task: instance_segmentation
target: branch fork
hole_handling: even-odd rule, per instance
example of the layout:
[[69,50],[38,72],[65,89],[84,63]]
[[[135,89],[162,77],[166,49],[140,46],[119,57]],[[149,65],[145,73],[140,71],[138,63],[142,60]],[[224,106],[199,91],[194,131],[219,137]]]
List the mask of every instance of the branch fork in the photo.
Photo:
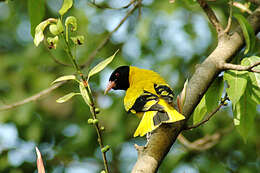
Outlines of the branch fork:
[[260,70],[256,69],[253,68],[256,67],[259,65],[260,65],[260,61],[257,62],[249,66],[244,66],[235,64],[227,63],[223,63],[225,62],[218,64],[220,65],[219,68],[221,68],[223,70],[233,70],[242,71],[246,71],[260,73]]

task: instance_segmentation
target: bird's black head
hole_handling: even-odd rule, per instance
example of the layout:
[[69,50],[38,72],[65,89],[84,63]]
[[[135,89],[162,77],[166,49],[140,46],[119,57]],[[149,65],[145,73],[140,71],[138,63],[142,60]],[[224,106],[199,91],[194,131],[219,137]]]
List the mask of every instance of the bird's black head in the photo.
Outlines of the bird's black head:
[[127,90],[129,87],[129,73],[130,67],[128,66],[121,66],[119,67],[115,70],[114,70],[109,79],[109,83],[105,92],[105,93],[109,91],[110,89],[119,90]]

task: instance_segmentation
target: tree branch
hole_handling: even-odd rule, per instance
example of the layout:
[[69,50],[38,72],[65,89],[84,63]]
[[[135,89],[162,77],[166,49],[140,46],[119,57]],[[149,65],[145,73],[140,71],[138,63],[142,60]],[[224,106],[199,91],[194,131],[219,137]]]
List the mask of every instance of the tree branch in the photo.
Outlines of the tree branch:
[[[95,50],[93,50],[88,59],[86,63],[80,66],[82,68],[86,67],[87,66],[92,62],[96,55],[106,44],[109,40],[113,33],[117,31],[120,27],[133,12],[138,8],[139,4],[138,3],[134,5],[134,6],[119,23],[114,30],[109,33],[108,34],[103,41],[99,44]],[[25,99],[9,105],[7,105],[0,107],[0,111],[8,110],[22,105],[30,102],[35,101],[39,99],[43,96],[46,95],[66,82],[61,82],[46,89],[32,96]],[[53,56],[49,50],[47,51],[50,53],[51,57],[56,63],[61,64],[66,66],[70,66],[59,61],[54,57]],[[137,0],[132,0],[129,4],[129,5],[134,4],[134,2]]]
[[202,0],[197,0],[197,1],[208,17],[208,18],[212,24],[215,28],[219,36],[220,35],[221,35],[223,31],[223,29],[221,25],[214,12],[207,3],[206,1]]
[[[244,43],[243,35],[242,30],[238,27],[232,35],[227,37],[225,34],[221,35],[218,40],[218,44],[214,51],[206,58],[203,63],[199,65],[190,80],[187,87],[187,91],[186,98],[183,109],[183,115],[185,115],[186,119],[182,121],[172,124],[163,124],[153,132],[150,138],[146,148],[144,148],[138,152],[138,159],[135,165],[132,170],[132,173],[153,173],[157,171],[162,161],[169,151],[171,147],[177,138],[179,134],[184,128],[186,123],[189,119],[193,111],[198,104],[205,93],[215,78],[223,70],[218,66],[222,62],[230,62],[234,56],[242,47]],[[249,16],[248,21],[257,34],[260,30],[260,7],[258,7],[253,14]]]
[[232,9],[233,4],[233,0],[230,0],[229,3],[229,16],[227,25],[224,31],[224,33],[228,33],[230,31],[232,22],[232,18],[233,8]]
[[68,81],[62,81],[62,82],[55,84],[48,88],[43,90],[40,92],[32,96],[20,101],[13,103],[14,104],[5,105],[1,107],[0,106],[0,111],[3,111],[11,109],[30,102],[35,101],[36,101],[45,95],[49,94],[51,92],[62,85]]
[[107,5],[100,5],[95,3],[97,2],[93,1],[88,2],[88,4],[89,4],[97,8],[102,9],[109,9],[118,10],[127,8],[133,4],[136,3],[134,2],[138,0],[132,0],[129,2],[130,3],[125,6],[118,8],[114,8]]
[[[83,68],[89,66],[97,54],[108,42],[113,33],[117,31],[120,27],[134,11],[139,7],[139,3],[138,3],[136,4],[135,4],[133,8],[129,11],[128,12],[126,15],[114,29],[110,32],[108,34],[102,42],[100,42],[100,43],[94,51],[90,54],[88,59],[84,64],[79,67]],[[133,2],[135,2],[134,0]]]
[[233,128],[233,126],[231,126],[232,128],[229,127],[225,129],[215,133],[212,135],[207,135],[202,138],[196,140],[192,142],[191,142],[181,134],[178,137],[179,142],[185,146],[188,150],[195,151],[202,151],[207,150],[211,148],[217,144],[218,143],[219,143],[221,138],[226,134],[230,132]]
[[66,64],[60,61],[54,57],[54,56],[48,47],[48,44],[46,39],[45,37],[44,42],[45,48],[46,50],[49,54],[53,61],[58,64],[65,66],[72,66],[70,64]]
[[248,0],[248,1],[253,3],[257,5],[260,5],[260,1],[258,0]]
[[243,12],[247,12],[248,14],[252,14],[252,12],[249,8],[249,7],[248,3],[243,4],[239,2],[233,2],[233,6],[237,7],[238,8]]
[[210,120],[210,119],[215,113],[219,111],[222,106],[226,105],[226,102],[224,101],[228,100],[227,95],[227,93],[223,99],[222,99],[220,104],[207,116],[206,117],[205,119],[198,123],[184,128],[183,130],[189,130],[195,128],[196,128]]
[[239,65],[228,63],[223,63],[221,66],[222,69],[225,70],[233,70],[242,71],[246,71],[260,73],[260,70],[254,69],[253,68],[259,65],[260,65],[260,61],[258,62],[257,62],[249,66],[245,66]]

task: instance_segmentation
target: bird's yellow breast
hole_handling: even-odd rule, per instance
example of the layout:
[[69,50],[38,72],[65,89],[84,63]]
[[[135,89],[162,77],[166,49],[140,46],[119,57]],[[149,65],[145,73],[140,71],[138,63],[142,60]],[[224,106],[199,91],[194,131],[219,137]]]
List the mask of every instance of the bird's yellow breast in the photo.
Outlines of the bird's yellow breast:
[[127,112],[134,104],[136,100],[144,91],[144,90],[156,95],[158,95],[157,94],[154,88],[154,84],[166,84],[165,80],[158,74],[157,73],[150,70],[141,69],[136,67],[130,66],[129,77],[129,83],[130,85],[126,92],[126,94],[124,98],[124,105]]

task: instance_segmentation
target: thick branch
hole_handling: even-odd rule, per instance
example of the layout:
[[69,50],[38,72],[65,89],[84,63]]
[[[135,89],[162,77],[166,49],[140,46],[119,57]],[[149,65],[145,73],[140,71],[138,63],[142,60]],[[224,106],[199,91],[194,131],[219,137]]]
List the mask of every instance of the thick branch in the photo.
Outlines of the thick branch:
[[[187,89],[186,100],[183,109],[183,114],[186,118],[186,120],[173,124],[174,125],[165,124],[156,129],[150,138],[147,147],[139,151],[138,155],[138,159],[132,171],[134,173],[152,173],[156,172],[162,161],[177,138],[178,134],[184,129],[186,123],[190,117],[193,111],[210,85],[214,80],[216,76],[220,73],[222,69],[219,66],[221,62],[230,62],[237,51],[238,52],[240,50],[244,43],[243,35],[241,29],[238,29],[233,35],[229,36],[223,35],[219,38],[217,47],[207,58],[196,70],[194,74],[190,80]],[[260,29],[260,7],[258,7],[252,15],[247,19],[257,34]]]
[[19,101],[15,103],[9,105],[5,105],[1,107],[0,106],[0,111],[3,111],[11,109],[27,103],[34,101],[36,101],[45,95],[49,94],[51,92],[62,85],[68,81],[64,81],[59,83],[58,83],[36,94],[21,101]]
[[247,71],[260,73],[260,70],[254,69],[253,68],[259,65],[260,65],[260,61],[258,62],[257,62],[249,66],[245,66],[239,65],[228,63],[223,63],[222,65],[222,69],[225,70],[232,70],[243,71]]
[[207,3],[206,1],[202,0],[197,0],[198,4],[199,3],[201,7],[204,11],[208,17],[210,21],[215,28],[219,36],[222,33],[223,29],[214,12]]

